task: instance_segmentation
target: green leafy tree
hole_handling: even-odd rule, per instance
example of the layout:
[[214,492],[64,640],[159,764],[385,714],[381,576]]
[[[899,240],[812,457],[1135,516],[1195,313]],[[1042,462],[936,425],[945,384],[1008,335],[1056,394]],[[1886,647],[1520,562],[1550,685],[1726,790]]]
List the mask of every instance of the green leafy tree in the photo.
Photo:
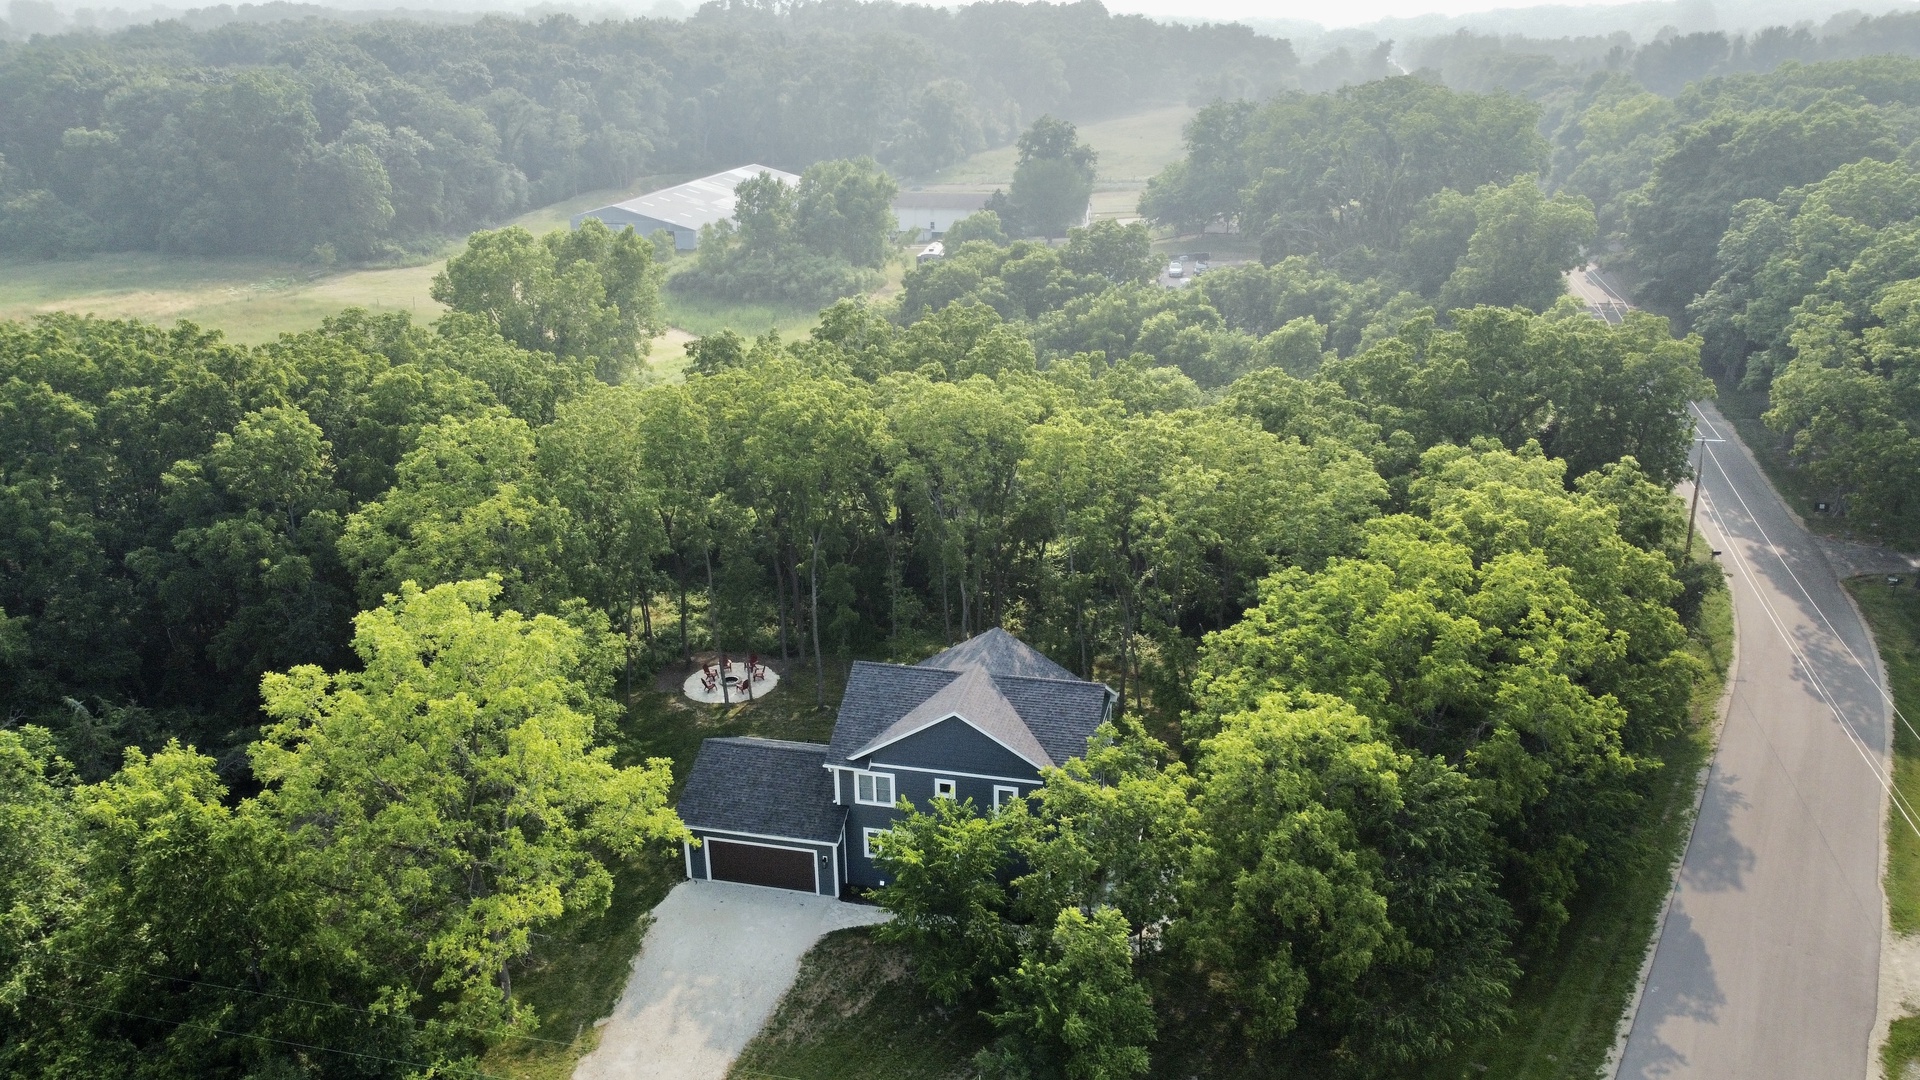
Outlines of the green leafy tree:
[[1000,216],[992,210],[980,210],[954,223],[942,236],[943,246],[951,251],[968,242],[983,242],[999,247],[1007,246],[1008,241]]
[[511,966],[528,954],[535,934],[572,912],[599,912],[609,900],[612,881],[606,862],[689,837],[667,803],[672,771],[664,758],[619,768],[593,737],[612,707],[601,695],[602,642],[556,618],[488,610],[501,594],[496,581],[466,581],[421,590],[407,582],[388,604],[358,616],[353,646],[361,668],[333,673],[309,665],[266,677],[262,690],[271,725],[250,752],[263,810],[287,830],[293,863],[320,880],[356,882],[353,891],[322,902],[321,919],[371,919],[390,947],[423,958],[445,1015],[479,1025],[531,1022],[529,1010],[511,998]]
[[1774,108],[1723,112],[1676,131],[1669,149],[1656,161],[1653,174],[1627,215],[1632,263],[1646,278],[1639,291],[1647,302],[1676,313],[1713,284],[1715,252],[1736,205],[1745,199],[1774,199],[1787,189],[1817,182],[1841,165],[1866,158],[1889,159],[1897,152],[1885,118],[1872,108],[1828,96],[1803,108]]
[[999,1009],[988,1016],[1005,1034],[995,1047],[983,1052],[977,1062],[984,1076],[1002,1078],[1064,1077],[1068,1080],[1121,1080],[1147,1072],[1150,1063],[1147,1049],[1155,1035],[1156,1023],[1148,990],[1133,978],[1127,919],[1111,907],[1099,906],[1086,913],[1074,907],[1062,910],[1044,938],[1006,975],[994,980],[1000,996]]
[[874,899],[894,916],[874,931],[881,940],[905,945],[914,959],[916,977],[935,999],[954,1005],[981,989],[1010,962],[1014,947],[1012,928],[1006,921],[1008,898],[999,877],[1011,867],[1016,810],[982,817],[970,803],[934,799],[928,813],[910,807],[880,839],[877,863],[887,883],[873,892]]
[[1343,701],[1309,696],[1294,698],[1266,695],[1255,709],[1229,717],[1200,748],[1196,769],[1199,841],[1182,884],[1188,916],[1173,928],[1180,949],[1201,965],[1228,1003],[1248,1045],[1269,1048],[1296,1031],[1293,1054],[1339,1060],[1379,1075],[1444,1054],[1459,1041],[1498,1026],[1516,972],[1506,953],[1509,916],[1488,857],[1487,819],[1467,779],[1437,760],[1391,745],[1371,722]]
[[338,544],[342,560],[355,575],[362,606],[373,607],[407,580],[438,584],[497,574],[510,603],[525,610],[555,610],[568,594],[565,543],[574,526],[567,509],[552,497],[538,468],[534,433],[523,421],[496,413],[465,421],[452,419],[424,430],[419,446],[402,459],[394,488],[350,517]]
[[1024,235],[1035,234],[1058,237],[1083,220],[1093,188],[1098,154],[1078,138],[1077,129],[1071,122],[1044,115],[1016,140],[1017,160],[1009,196],[1017,210]]
[[570,357],[593,357],[601,378],[615,382],[635,364],[640,346],[662,331],[658,292],[665,271],[655,264],[653,246],[628,228],[616,233],[590,217],[575,231],[560,230],[539,239],[518,226],[470,235],[465,250],[451,258],[432,283],[431,296],[454,310],[484,318],[501,336],[523,348]]
[[877,268],[885,263],[897,222],[891,204],[899,188],[870,158],[821,162],[804,171],[795,195],[795,217],[793,228],[797,239],[810,252],[842,260],[856,267]]
[[1532,177],[1523,177],[1505,186],[1490,185],[1477,191],[1474,200],[1474,227],[1463,256],[1439,291],[1438,302],[1443,309],[1479,304],[1547,310],[1565,293],[1564,272],[1577,265],[1596,228],[1592,207],[1581,197],[1562,194],[1549,199]]
[[1085,228],[1069,229],[1067,244],[1061,253],[1061,264],[1075,273],[1097,275],[1116,285],[1151,282],[1157,273],[1159,258],[1151,249],[1150,238],[1144,223],[1136,222],[1125,225],[1104,219]]

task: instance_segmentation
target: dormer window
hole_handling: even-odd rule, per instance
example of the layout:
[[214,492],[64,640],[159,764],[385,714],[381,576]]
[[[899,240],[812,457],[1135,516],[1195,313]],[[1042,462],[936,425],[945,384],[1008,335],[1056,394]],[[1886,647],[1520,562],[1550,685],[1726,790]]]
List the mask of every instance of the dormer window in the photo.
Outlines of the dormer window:
[[855,771],[855,802],[868,805],[891,806],[895,800],[894,775],[890,773]]

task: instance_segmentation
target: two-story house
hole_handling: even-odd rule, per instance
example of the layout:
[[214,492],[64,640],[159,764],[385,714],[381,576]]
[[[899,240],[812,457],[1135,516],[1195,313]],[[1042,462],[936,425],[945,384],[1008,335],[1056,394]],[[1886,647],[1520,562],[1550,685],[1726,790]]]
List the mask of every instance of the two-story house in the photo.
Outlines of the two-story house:
[[707,739],[703,744],[677,810],[700,844],[685,846],[685,869],[690,878],[734,881],[839,896],[849,884],[865,889],[885,883],[873,857],[873,839],[902,815],[896,804],[903,798],[924,809],[935,798],[971,799],[984,813],[1027,795],[1041,784],[1041,771],[1084,753],[1088,740],[1111,713],[1116,697],[1106,685],[1081,679],[997,627],[912,666],[863,662],[854,663],[829,745],[751,738]]

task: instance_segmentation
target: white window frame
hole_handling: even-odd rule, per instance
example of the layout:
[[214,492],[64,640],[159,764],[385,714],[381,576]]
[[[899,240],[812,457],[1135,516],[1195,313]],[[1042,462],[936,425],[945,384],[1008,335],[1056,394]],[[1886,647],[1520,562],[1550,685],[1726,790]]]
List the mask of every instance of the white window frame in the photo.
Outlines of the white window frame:
[[[888,772],[866,771],[854,771],[854,792],[855,802],[862,805],[885,806],[893,806],[898,793],[895,774]],[[861,793],[861,784],[863,780],[867,780],[873,792],[871,796],[863,797]],[[883,800],[879,798],[879,784],[883,779],[885,783],[888,797]]]
[[1009,803],[1020,798],[1020,792],[1018,787],[1006,785],[994,785],[993,790],[993,808],[996,813]]
[[934,797],[954,800],[958,800],[958,785],[956,779],[945,777],[936,777],[933,782],[934,792]]
[[862,828],[863,854],[870,861],[876,858],[876,853],[874,847],[874,839],[890,830],[868,827]]

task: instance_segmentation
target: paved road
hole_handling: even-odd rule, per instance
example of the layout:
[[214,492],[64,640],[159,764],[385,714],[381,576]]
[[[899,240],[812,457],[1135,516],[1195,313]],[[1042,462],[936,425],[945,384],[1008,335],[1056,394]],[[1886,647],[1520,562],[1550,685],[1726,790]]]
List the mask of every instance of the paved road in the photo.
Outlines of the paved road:
[[597,1048],[578,1062],[573,1080],[721,1080],[745,1044],[756,1034],[796,976],[802,955],[827,931],[882,921],[881,909],[808,894],[722,882],[690,881],[677,885],[657,908],[620,1000],[603,1027]]
[[1838,1080],[1870,1076],[1870,1042],[1876,1014],[1883,906],[1879,872],[1889,724],[1873,648],[1820,548],[1787,512],[1728,423],[1708,404],[1701,415],[1708,440],[1700,518],[1704,536],[1722,552],[1734,599],[1739,654],[1735,685],[1701,808],[1617,1075],[1634,1080],[1675,1077],[1703,1080]]

